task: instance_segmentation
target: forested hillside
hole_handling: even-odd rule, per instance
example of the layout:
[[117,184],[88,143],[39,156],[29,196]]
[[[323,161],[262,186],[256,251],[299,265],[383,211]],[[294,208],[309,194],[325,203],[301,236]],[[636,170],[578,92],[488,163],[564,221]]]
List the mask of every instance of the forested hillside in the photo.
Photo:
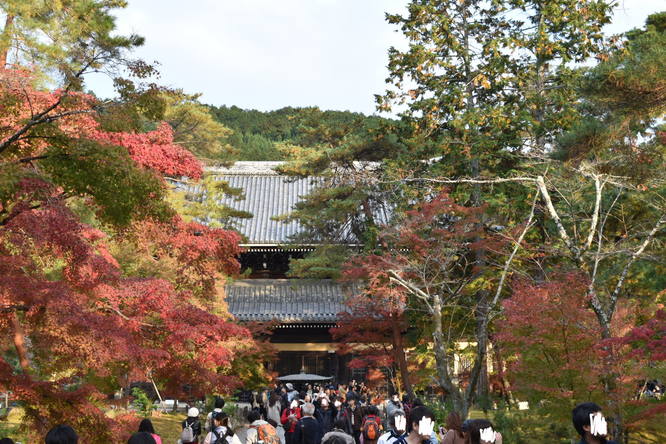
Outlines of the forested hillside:
[[287,144],[309,146],[326,144],[326,138],[321,133],[321,128],[327,128],[329,132],[342,131],[346,133],[360,134],[366,131],[368,126],[375,126],[386,120],[375,116],[369,116],[348,111],[323,111],[315,107],[302,108],[286,107],[272,111],[245,110],[235,106],[209,106],[211,113],[216,120],[233,131],[224,141],[236,149],[231,160],[250,160],[255,161],[288,160],[290,154],[279,149],[280,144]]

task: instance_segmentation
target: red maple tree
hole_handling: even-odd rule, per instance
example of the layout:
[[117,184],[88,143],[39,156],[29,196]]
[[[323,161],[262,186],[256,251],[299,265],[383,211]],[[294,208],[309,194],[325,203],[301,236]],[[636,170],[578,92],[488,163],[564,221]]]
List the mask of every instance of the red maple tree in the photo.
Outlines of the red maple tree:
[[[650,369],[646,372],[638,372],[635,376],[639,387],[639,391],[643,391],[649,379],[655,379],[663,384],[663,379],[659,381],[655,376],[661,367],[663,376],[663,367],[666,360],[666,311],[662,305],[647,322],[633,328],[621,338],[614,339],[615,341],[630,348],[627,354],[629,360],[634,360],[636,368]],[[639,425],[644,428],[650,429],[654,418],[662,417],[666,412],[666,401],[661,394],[661,399],[645,397],[630,402],[633,408],[632,414],[629,418],[629,427]],[[639,376],[644,376],[645,380],[640,380]]]
[[[495,338],[507,356],[507,374],[515,397],[542,409],[543,415],[553,415],[557,422],[569,418],[571,408],[578,403],[592,400],[601,404],[608,402],[616,406],[622,414],[628,430],[653,416],[664,407],[654,408],[637,399],[638,389],[649,373],[652,364],[666,357],[659,348],[664,342],[660,336],[664,331],[663,315],[658,313],[655,318],[641,327],[633,328],[636,315],[642,311],[639,307],[630,306],[628,301],[621,301],[611,324],[612,339],[601,339],[601,329],[589,304],[588,281],[580,272],[552,273],[545,282],[522,280],[514,281],[512,296],[503,301],[503,319],[496,323],[497,332]],[[616,375],[612,381],[606,380],[609,374]],[[634,346],[633,352],[626,344]]]
[[[487,349],[489,310],[478,316],[480,327],[475,332],[465,318],[470,310],[475,314],[481,312],[475,304],[474,295],[479,287],[488,285],[490,267],[480,267],[474,258],[476,251],[482,251],[490,258],[505,245],[491,232],[487,232],[479,217],[483,208],[458,206],[447,192],[443,191],[415,205],[382,229],[379,242],[383,246],[380,254],[359,256],[347,265],[346,278],[364,280],[365,290],[362,296],[349,301],[350,315],[345,315],[341,333],[347,333],[344,341],[354,343],[354,335],[363,341],[366,336],[383,344],[391,344],[391,356],[399,366],[405,383],[409,383],[409,368],[398,359],[404,359],[402,335],[409,323],[417,323],[422,334],[421,345],[426,347],[432,344],[436,361],[431,376],[435,377],[441,388],[451,396],[456,409],[466,416],[480,376]],[[453,351],[461,341],[468,343],[475,339],[483,344],[477,346],[473,365],[464,379],[452,374]],[[365,361],[386,359],[386,352],[375,346],[368,348],[364,356]],[[364,317],[375,322],[363,322]],[[411,319],[405,319],[408,312]],[[448,318],[448,329],[445,322]]]
[[337,351],[342,354],[353,354],[354,358],[348,364],[350,368],[391,369],[394,365],[398,367],[405,391],[413,398],[414,394],[405,352],[405,341],[404,334],[408,327],[405,313],[407,301],[407,295],[403,289],[392,284],[388,272],[393,265],[391,258],[378,255],[354,257],[345,267],[343,279],[351,282],[364,281],[363,290],[345,301],[346,310],[339,314],[339,321],[337,326],[331,329],[332,336],[340,345]]
[[[103,393],[131,381],[152,378],[169,393],[180,396],[186,383],[189,396],[232,390],[239,379],[225,371],[238,356],[253,349],[249,332],[232,321],[224,309],[216,306],[219,278],[238,272],[239,234],[183,221],[166,205],[164,175],[201,176],[201,166],[193,155],[173,143],[171,130],[163,123],[147,133],[104,131],[99,121],[100,103],[92,96],[66,90],[50,91],[36,89],[28,72],[20,70],[0,70],[0,102],[4,107],[0,122],[0,162],[6,174],[0,184],[0,334],[6,339],[0,349],[0,391],[10,391],[24,406],[26,418],[36,436],[57,423],[70,423],[90,442],[119,442],[129,430],[126,417],[109,418],[104,414]],[[159,263],[161,258],[173,268],[161,278],[127,272],[111,252],[110,246],[129,242],[137,246],[136,253]]]
[[23,162],[41,159],[49,149],[52,155],[59,154],[52,149],[64,143],[69,144],[79,139],[88,139],[107,144],[125,148],[130,157],[139,165],[168,176],[186,176],[198,180],[202,174],[202,166],[192,153],[173,142],[173,131],[167,123],[161,121],[155,130],[142,133],[132,132],[110,132],[103,129],[97,115],[101,108],[101,104],[94,96],[66,89],[51,91],[34,88],[34,79],[29,71],[22,69],[0,69],[0,102],[3,106],[3,111],[0,117],[0,153],[4,152],[4,158],[13,158]]

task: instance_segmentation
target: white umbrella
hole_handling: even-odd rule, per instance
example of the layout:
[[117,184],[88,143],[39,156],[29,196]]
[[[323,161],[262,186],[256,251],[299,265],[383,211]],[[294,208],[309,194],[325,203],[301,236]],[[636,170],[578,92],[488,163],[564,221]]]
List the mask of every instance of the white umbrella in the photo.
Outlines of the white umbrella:
[[312,374],[301,373],[299,374],[294,374],[282,376],[276,378],[281,381],[288,382],[314,382],[327,381],[333,379],[333,377],[329,377]]

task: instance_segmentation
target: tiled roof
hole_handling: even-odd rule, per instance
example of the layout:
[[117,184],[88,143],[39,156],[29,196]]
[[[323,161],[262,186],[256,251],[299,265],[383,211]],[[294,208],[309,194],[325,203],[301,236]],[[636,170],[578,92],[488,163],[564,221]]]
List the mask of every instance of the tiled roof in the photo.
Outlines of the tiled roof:
[[293,206],[305,195],[311,191],[315,183],[313,179],[294,179],[274,174],[272,175],[224,175],[218,176],[219,180],[227,181],[230,187],[243,189],[245,199],[237,200],[232,197],[225,197],[219,203],[229,206],[238,210],[250,212],[253,217],[248,219],[240,219],[236,222],[236,226],[248,239],[248,244],[283,244],[289,242],[290,237],[298,233],[301,229],[300,224],[295,221],[285,222],[274,220],[274,217],[287,214],[293,210]]
[[[251,213],[253,217],[233,219],[234,228],[238,229],[247,239],[246,246],[271,246],[284,245],[293,242],[293,236],[302,232],[302,226],[296,221],[285,222],[274,220],[275,217],[286,215],[292,212],[295,204],[322,182],[319,177],[297,178],[280,175],[275,169],[284,162],[257,162],[244,161],[234,163],[230,168],[207,168],[206,172],[213,175],[216,179],[228,182],[229,187],[241,189],[244,194],[244,200],[231,196],[227,196],[217,202],[235,209]],[[173,180],[173,185],[196,194],[200,194],[200,185]],[[377,212],[376,219],[381,222],[388,221],[386,212]],[[354,243],[354,237],[348,229],[344,234],[350,243]],[[374,168],[374,163],[359,163],[359,168]]]
[[226,300],[230,312],[240,321],[269,321],[274,320],[282,322],[336,322],[339,313],[345,310],[344,301],[346,297],[356,291],[356,287],[352,285],[344,285],[328,280],[251,279],[253,280],[239,280],[225,286]]
[[[286,223],[272,218],[290,213],[296,203],[314,187],[316,179],[308,178],[296,179],[279,175],[274,169],[284,162],[237,162],[228,168],[208,168],[206,172],[214,174],[216,179],[228,182],[230,187],[242,189],[244,196],[244,200],[231,196],[224,197],[219,203],[241,211],[252,213],[252,218],[240,218],[234,220],[234,227],[247,237],[247,245],[277,245],[289,243],[291,237],[301,230],[300,224],[294,221]],[[196,193],[200,192],[200,185],[194,184],[174,183],[179,187]]]

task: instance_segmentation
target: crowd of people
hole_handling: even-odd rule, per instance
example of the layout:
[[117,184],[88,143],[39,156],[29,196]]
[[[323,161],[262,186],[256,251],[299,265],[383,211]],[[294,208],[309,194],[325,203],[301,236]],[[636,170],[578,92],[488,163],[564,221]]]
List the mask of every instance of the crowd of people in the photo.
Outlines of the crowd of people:
[[[190,407],[181,425],[182,432],[177,444],[441,444],[502,444],[502,435],[488,419],[468,419],[464,421],[458,413],[450,412],[443,424],[437,426],[434,412],[417,399],[393,395],[390,399],[379,401],[362,383],[336,386],[303,385],[299,391],[289,382],[260,394],[255,392],[244,408],[245,418],[233,421],[224,410],[225,400],[216,396],[212,410],[203,416],[197,407]],[[607,426],[600,407],[593,403],[583,403],[575,407],[572,413],[574,427],[581,437],[580,444],[614,444],[607,440]],[[128,439],[128,444],[162,444],[162,440],[156,432],[150,419],[142,419],[137,431]],[[78,444],[77,434],[69,425],[59,425],[47,433],[45,444]],[[10,438],[0,439],[0,444],[14,444]]]

